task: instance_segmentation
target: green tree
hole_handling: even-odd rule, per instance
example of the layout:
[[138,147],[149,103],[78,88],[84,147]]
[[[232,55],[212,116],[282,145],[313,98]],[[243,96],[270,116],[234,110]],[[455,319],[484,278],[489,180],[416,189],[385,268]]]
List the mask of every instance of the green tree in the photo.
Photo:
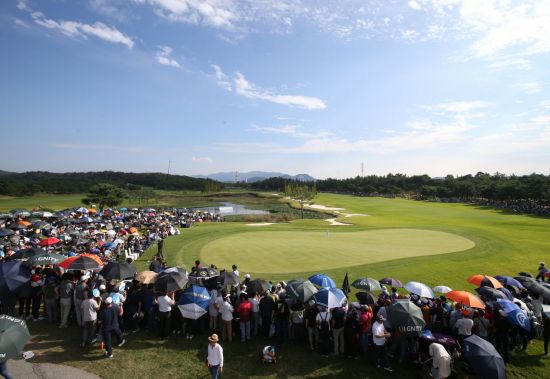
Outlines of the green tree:
[[90,188],[86,198],[82,199],[82,202],[87,205],[95,204],[101,212],[106,207],[115,207],[121,204],[125,196],[125,192],[120,188],[116,186],[110,184],[106,184],[97,184]]
[[293,199],[299,201],[301,208],[301,218],[304,219],[304,203],[313,200],[317,194],[317,192],[315,184],[312,185],[302,184],[294,182],[290,182],[285,185],[285,194]]

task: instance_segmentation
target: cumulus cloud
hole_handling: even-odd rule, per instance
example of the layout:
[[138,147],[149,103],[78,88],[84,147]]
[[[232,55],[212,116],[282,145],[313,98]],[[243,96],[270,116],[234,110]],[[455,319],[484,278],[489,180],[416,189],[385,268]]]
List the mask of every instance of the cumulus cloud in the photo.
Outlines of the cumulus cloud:
[[228,91],[232,91],[232,84],[228,77],[223,71],[220,66],[219,66],[215,64],[211,64],[211,66],[214,70],[214,74],[218,85]]
[[36,12],[31,12],[31,16],[35,23],[47,29],[56,30],[69,37],[74,38],[78,37],[87,39],[89,35],[111,43],[119,43],[131,48],[134,46],[134,41],[129,37],[114,27],[110,27],[100,22],[97,22],[92,25],[75,21],[68,21],[62,20],[58,21],[46,18],[42,12],[34,11]]
[[158,46],[158,50],[156,54],[156,59],[159,64],[173,67],[178,68],[182,68],[182,67],[179,62],[172,58],[171,54],[173,50],[171,47],[165,46]]
[[198,162],[213,163],[213,159],[210,157],[192,157],[192,161],[194,162]]

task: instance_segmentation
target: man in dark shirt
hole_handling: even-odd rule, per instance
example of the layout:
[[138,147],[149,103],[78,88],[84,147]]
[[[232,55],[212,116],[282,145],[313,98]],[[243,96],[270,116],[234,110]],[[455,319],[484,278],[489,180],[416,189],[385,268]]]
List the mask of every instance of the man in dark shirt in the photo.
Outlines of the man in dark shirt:
[[290,310],[288,305],[285,300],[284,296],[280,295],[280,297],[275,306],[275,315],[274,313],[275,321],[276,333],[279,344],[283,344],[287,341],[288,337],[288,333],[290,317]]
[[333,334],[334,346],[334,353],[336,356],[343,355],[344,351],[344,334],[343,334],[345,319],[345,310],[341,307],[333,308],[331,320],[331,325]]
[[316,321],[318,310],[313,300],[310,300],[304,312],[304,317],[308,335],[308,338],[311,350],[316,350],[318,347],[318,341],[319,337],[318,330],[316,326]]
[[269,338],[269,336],[274,308],[274,302],[268,291],[261,299],[259,303],[260,310],[260,314],[262,318],[262,327],[263,333],[266,338]]
[[115,304],[113,304],[113,300],[110,296],[105,301],[105,307],[101,310],[99,315],[99,319],[101,323],[101,328],[103,339],[104,344],[106,352],[105,353],[106,357],[113,358],[111,337],[111,333],[115,333],[117,336],[119,342],[118,347],[121,347],[126,342],[119,327],[118,320],[119,315],[122,315],[122,310]]

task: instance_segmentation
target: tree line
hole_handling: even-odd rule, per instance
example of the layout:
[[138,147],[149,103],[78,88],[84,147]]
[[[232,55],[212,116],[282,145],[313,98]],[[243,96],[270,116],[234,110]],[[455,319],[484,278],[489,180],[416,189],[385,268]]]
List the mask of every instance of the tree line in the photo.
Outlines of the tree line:
[[[15,196],[28,196],[40,193],[63,194],[86,193],[90,188],[99,183],[110,184],[131,191],[137,191],[144,187],[159,190],[183,190],[210,191],[214,188],[222,188],[221,184],[210,179],[202,179],[179,175],[171,175],[159,173],[129,173],[109,171],[92,172],[55,173],[40,171],[20,173],[3,173],[0,177],[0,195]],[[149,193],[141,193],[140,197],[151,197]]]
[[[514,175],[510,176],[498,173],[492,174],[479,172],[474,175],[455,176],[449,175],[443,178],[433,178],[427,175],[417,175],[409,176],[402,174],[390,174],[383,176],[370,175],[344,179],[329,178],[315,182],[317,191],[350,194],[366,196],[403,196],[431,200],[455,199],[459,201],[469,201],[473,199],[483,199],[500,201],[521,200],[533,200],[545,203],[550,202],[550,176],[535,174],[519,176]],[[250,184],[250,189],[284,191],[290,180],[281,178],[271,178]]]

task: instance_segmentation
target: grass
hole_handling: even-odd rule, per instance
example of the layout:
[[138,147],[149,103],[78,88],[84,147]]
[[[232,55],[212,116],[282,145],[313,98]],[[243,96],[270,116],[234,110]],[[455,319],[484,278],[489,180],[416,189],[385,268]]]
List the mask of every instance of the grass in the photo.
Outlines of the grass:
[[[356,261],[348,267],[338,267],[327,262],[323,271],[340,284],[345,274],[349,272],[350,280],[366,276],[377,278],[394,277],[404,282],[416,280],[432,286],[442,284],[458,289],[472,290],[473,286],[465,282],[468,276],[479,273],[513,275],[522,270],[535,270],[539,261],[544,260],[550,250],[550,218],[508,214],[504,212],[467,205],[428,203],[399,199],[365,198],[339,195],[321,194],[315,200],[318,204],[344,208],[350,213],[366,213],[371,217],[342,217],[340,221],[354,223],[350,226],[331,226],[323,220],[295,220],[288,224],[273,225],[262,229],[255,229],[243,223],[204,223],[182,231],[182,235],[169,238],[165,244],[165,255],[169,263],[190,267],[197,258],[202,257],[210,259],[221,268],[229,268],[230,262],[240,265],[241,271],[255,260],[243,253],[239,257],[222,257],[232,238],[255,237],[255,241],[264,241],[257,248],[256,254],[264,254],[263,249],[270,251],[272,242],[277,244],[273,258],[263,265],[249,266],[253,276],[273,280],[286,280],[299,277],[306,277],[317,271],[303,259],[300,246],[293,247],[293,237],[303,234],[317,240],[330,230],[330,237],[350,246],[356,244],[354,237],[368,238],[370,232],[392,229],[413,229],[448,233],[473,241],[475,246],[465,251],[427,256],[412,256],[401,258],[392,254],[389,248],[377,255],[378,262]],[[107,378],[141,377],[148,378],[165,376],[182,377],[207,377],[202,363],[206,352],[206,336],[189,341],[179,336],[162,343],[145,331],[129,336],[127,345],[121,349],[115,349],[115,358],[107,363],[101,360],[99,350],[83,351],[78,348],[80,330],[73,328],[66,332],[48,328],[43,322],[30,325],[33,336],[28,349],[35,350],[37,361],[60,362],[83,368]],[[419,371],[406,365],[398,367],[393,375],[383,374],[373,369],[370,360],[324,359],[304,346],[286,346],[279,349],[280,363],[273,367],[258,364],[257,357],[264,343],[261,339],[245,344],[225,344],[226,378],[319,378],[340,377],[345,378],[410,377]],[[508,367],[508,376],[512,378],[548,377],[550,359],[542,356],[542,342],[535,341],[529,345],[527,353],[514,353]],[[275,262],[282,259],[292,265],[292,271],[281,272]],[[330,251],[333,262],[345,259],[339,247]],[[139,269],[146,269],[153,248],[137,264]],[[386,245],[397,244],[399,238],[392,236],[383,241]],[[212,253],[212,246],[217,246],[218,253]]]

